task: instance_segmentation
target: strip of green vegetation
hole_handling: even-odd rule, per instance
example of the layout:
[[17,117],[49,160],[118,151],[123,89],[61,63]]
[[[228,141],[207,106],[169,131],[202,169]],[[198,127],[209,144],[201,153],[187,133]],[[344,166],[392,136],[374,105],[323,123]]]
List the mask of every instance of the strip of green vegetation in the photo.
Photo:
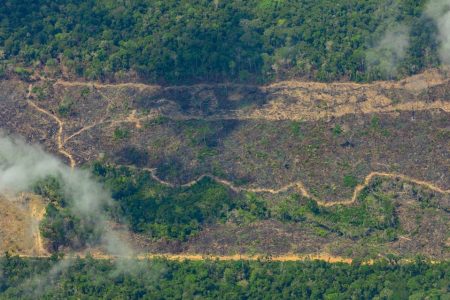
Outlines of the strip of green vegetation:
[[395,215],[395,207],[391,198],[377,191],[377,187],[382,181],[377,181],[363,191],[354,205],[339,205],[331,207],[321,207],[313,200],[296,195],[289,196],[282,200],[270,204],[259,195],[248,193],[241,195],[231,192],[227,187],[217,183],[211,179],[205,178],[190,187],[182,188],[169,188],[158,183],[146,172],[139,172],[131,169],[108,166],[97,163],[93,167],[94,172],[113,193],[113,198],[117,200],[121,210],[121,214],[130,222],[132,230],[143,233],[156,238],[168,238],[185,239],[191,235],[200,231],[204,224],[230,220],[234,222],[247,224],[255,221],[273,218],[285,222],[311,222],[313,226],[317,226],[344,235],[355,238],[360,238],[376,230],[396,229],[398,224]]
[[226,188],[207,178],[188,188],[170,188],[160,184],[153,180],[148,172],[139,172],[125,168],[117,168],[106,166],[96,163],[93,168],[94,174],[98,176],[111,191],[113,198],[117,201],[119,212],[129,223],[133,231],[143,233],[154,238],[185,239],[189,236],[201,230],[202,225],[225,220],[228,212],[237,206],[236,197]]
[[395,206],[391,198],[381,193],[373,192],[374,193],[362,195],[358,198],[358,202],[350,206],[338,205],[331,208],[321,208],[318,217],[313,218],[318,222],[347,236],[354,238],[359,237],[363,237],[374,231],[391,229],[395,230],[398,226],[398,222],[395,213]]
[[93,298],[114,299],[444,299],[449,292],[450,263],[432,264],[420,259],[412,263],[403,265],[385,261],[370,266],[364,265],[329,264],[317,261],[302,262],[218,261],[191,261],[177,262],[158,259],[146,261],[128,261],[119,265],[107,260],[79,259],[60,261],[56,259],[25,259],[7,256],[0,259],[0,299],[23,299],[27,298],[52,299],[80,299]]
[[[43,67],[53,76],[63,73],[99,80],[127,78],[129,71],[135,71],[143,80],[173,82],[225,80],[258,82],[281,78],[304,77],[328,81],[345,78],[360,81],[413,73],[438,64],[438,40],[434,23],[422,15],[425,0],[414,1],[366,0],[322,0],[294,1],[282,0],[184,1],[172,0],[158,1],[140,0],[128,1],[88,0],[78,1],[30,0],[24,1],[4,1],[0,7],[0,70],[9,63]],[[410,46],[397,67],[389,65],[390,72],[386,72],[386,64],[390,64],[390,56],[397,54],[387,51],[386,57],[381,57],[376,48],[386,31],[393,30],[399,26],[409,26]],[[23,68],[16,68],[15,73],[25,79],[31,75]],[[376,56],[367,60],[366,55]]]
[[[362,191],[354,205],[337,205],[329,207],[319,206],[316,201],[295,194],[289,195],[275,201],[269,201],[260,195],[249,193],[237,193],[207,177],[188,187],[169,187],[154,180],[149,172],[125,167],[117,167],[96,162],[92,168],[93,172],[102,183],[110,190],[115,201],[114,205],[108,208],[108,213],[118,222],[126,222],[132,231],[143,234],[154,239],[185,240],[198,233],[207,225],[228,222],[244,225],[254,222],[272,219],[291,224],[300,223],[309,227],[322,236],[331,233],[357,240],[370,240],[377,245],[386,242],[395,240],[400,232],[399,226],[395,211],[395,204],[392,196],[380,192],[381,179],[376,180]],[[70,215],[70,207],[61,195],[57,181],[49,180],[37,184],[35,191],[52,200],[47,209],[47,213],[41,225],[42,234],[50,240],[51,250],[56,251],[61,247],[82,248],[84,244],[94,242],[101,233],[94,231],[90,220],[82,220]],[[437,205],[424,194],[420,197],[424,207]]]
[[352,238],[362,238],[374,231],[391,229],[394,233],[398,226],[398,222],[395,215],[395,206],[391,198],[384,194],[377,192],[376,187],[381,182],[376,182],[361,193],[356,203],[351,205],[339,205],[328,207],[324,207],[318,206],[314,200],[304,198],[298,195],[293,195],[273,205],[270,209],[272,216],[277,219],[284,222],[310,222],[312,226]]

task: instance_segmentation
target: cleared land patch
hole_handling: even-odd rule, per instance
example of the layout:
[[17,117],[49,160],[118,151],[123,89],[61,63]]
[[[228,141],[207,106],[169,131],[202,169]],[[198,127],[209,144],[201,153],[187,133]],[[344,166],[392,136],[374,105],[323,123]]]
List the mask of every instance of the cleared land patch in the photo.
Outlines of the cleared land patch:
[[[24,135],[29,141],[44,145],[46,149],[61,156],[73,167],[91,164],[98,161],[111,166],[125,165],[148,173],[149,188],[189,189],[209,179],[236,195],[256,194],[271,216],[248,214],[251,205],[237,206],[229,210],[224,223],[214,221],[199,225],[194,234],[188,233],[184,241],[158,240],[148,232],[134,229],[149,252],[173,252],[232,255],[236,253],[268,253],[272,255],[326,253],[336,256],[373,257],[387,249],[402,256],[415,251],[434,257],[447,257],[448,208],[442,207],[448,201],[449,181],[449,81],[435,70],[398,82],[378,82],[371,84],[338,83],[326,85],[317,83],[283,82],[263,87],[240,85],[203,85],[166,87],[137,84],[108,84],[43,80],[28,84],[18,81],[2,81],[0,100],[1,111],[0,126],[9,133]],[[362,195],[380,179],[384,182],[398,182],[431,192],[440,204],[437,211],[422,205],[416,194],[408,192],[403,200],[404,187],[378,192],[366,199],[370,205],[358,202]],[[396,220],[393,228],[382,226],[374,232],[368,229],[386,221],[382,215],[374,224],[362,223],[360,205],[372,210],[384,203],[382,199],[390,199]],[[304,210],[305,200],[290,202],[286,200],[293,195],[312,200],[321,208],[321,216]],[[299,203],[299,216],[283,215],[276,200],[293,209]],[[242,236],[237,245],[234,236]],[[425,228],[436,233],[430,236]],[[436,252],[426,245],[434,245]],[[207,253],[207,249],[214,249],[214,253]],[[413,215],[417,222],[410,222]]]

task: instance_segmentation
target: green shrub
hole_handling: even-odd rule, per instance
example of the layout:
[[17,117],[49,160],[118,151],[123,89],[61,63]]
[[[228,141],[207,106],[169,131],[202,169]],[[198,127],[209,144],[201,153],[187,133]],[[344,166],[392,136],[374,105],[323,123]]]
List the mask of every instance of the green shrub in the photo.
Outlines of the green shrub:
[[355,188],[358,184],[358,180],[355,176],[351,175],[345,175],[343,180],[344,186],[345,186],[349,188]]
[[341,135],[343,132],[343,131],[340,125],[338,124],[336,124],[333,129],[332,131],[334,136],[336,136],[336,137]]
[[129,138],[130,134],[129,130],[125,128],[120,128],[118,127],[114,130],[113,135],[114,140],[120,140]]
[[80,96],[83,98],[86,98],[90,93],[90,89],[87,87],[83,87],[80,92]]
[[303,135],[301,128],[301,122],[297,121],[292,121],[291,124],[290,129],[293,135],[297,137],[302,137]]
[[62,102],[59,104],[58,109],[58,113],[60,116],[65,117],[69,116],[72,112],[72,111],[74,104],[73,100],[69,96],[65,96]]
[[20,67],[16,67],[15,69],[14,67],[14,71],[18,76],[19,74],[20,79],[25,80],[23,81],[27,81],[29,80],[32,73],[32,72],[24,68]]

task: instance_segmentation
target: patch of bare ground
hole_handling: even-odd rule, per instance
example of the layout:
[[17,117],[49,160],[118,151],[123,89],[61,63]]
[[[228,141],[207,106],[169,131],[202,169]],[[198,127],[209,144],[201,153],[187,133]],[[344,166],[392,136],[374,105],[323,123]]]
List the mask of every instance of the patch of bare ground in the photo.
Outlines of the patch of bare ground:
[[29,85],[20,81],[0,81],[0,130],[23,137],[31,143],[40,144],[44,146],[49,151],[55,153],[57,152],[56,138],[58,129],[52,119],[37,113],[27,102],[27,95],[29,91]]
[[[316,120],[334,118],[352,114],[393,113],[404,111],[417,111],[435,109],[441,109],[450,113],[450,102],[448,101],[450,93],[448,82],[442,75],[435,71],[429,71],[423,74],[411,77],[399,82],[376,82],[371,84],[337,83],[328,84],[324,83],[291,81],[277,83],[267,87],[274,99],[263,107],[243,114],[239,112],[239,117],[251,119],[286,120]],[[437,89],[444,90],[440,98],[428,92]]]
[[41,236],[39,229],[39,222],[43,219],[45,211],[45,204],[42,198],[32,194],[21,194],[16,196],[0,195],[0,252],[4,253],[7,251],[12,254],[17,254],[35,256],[47,255],[48,253],[44,245],[44,240]]

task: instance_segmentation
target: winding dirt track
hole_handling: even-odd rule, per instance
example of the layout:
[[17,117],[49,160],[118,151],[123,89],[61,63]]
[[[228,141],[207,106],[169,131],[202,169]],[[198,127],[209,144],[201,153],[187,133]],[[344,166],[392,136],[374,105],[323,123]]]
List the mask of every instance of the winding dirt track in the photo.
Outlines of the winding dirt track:
[[356,186],[351,198],[347,199],[331,201],[324,201],[310,194],[301,181],[288,184],[278,189],[262,188],[240,187],[229,181],[222,179],[210,174],[205,174],[194,180],[182,185],[177,185],[160,179],[156,174],[157,170],[156,169],[144,168],[143,170],[150,172],[152,178],[161,184],[172,188],[181,187],[190,187],[207,177],[213,179],[213,180],[226,186],[235,192],[243,192],[260,193],[277,194],[285,192],[291,189],[295,189],[302,194],[302,196],[315,200],[320,206],[329,207],[337,205],[350,205],[356,202],[358,196],[362,190],[370,184],[374,177],[383,177],[393,179],[397,179],[423,186],[438,193],[445,194],[450,193],[450,190],[445,190],[437,186],[432,183],[412,178],[405,175],[395,173],[373,172],[369,173],[365,178],[363,183]]
[[32,86],[30,83],[28,90],[27,97],[27,101],[29,105],[39,112],[40,112],[48,116],[54,120],[58,125],[58,131],[56,137],[56,141],[59,154],[60,153],[66,157],[68,158],[70,165],[71,168],[75,168],[76,164],[75,160],[71,154],[64,149],[63,136],[64,126],[64,122],[59,118],[55,115],[44,109],[40,107],[31,100]]

